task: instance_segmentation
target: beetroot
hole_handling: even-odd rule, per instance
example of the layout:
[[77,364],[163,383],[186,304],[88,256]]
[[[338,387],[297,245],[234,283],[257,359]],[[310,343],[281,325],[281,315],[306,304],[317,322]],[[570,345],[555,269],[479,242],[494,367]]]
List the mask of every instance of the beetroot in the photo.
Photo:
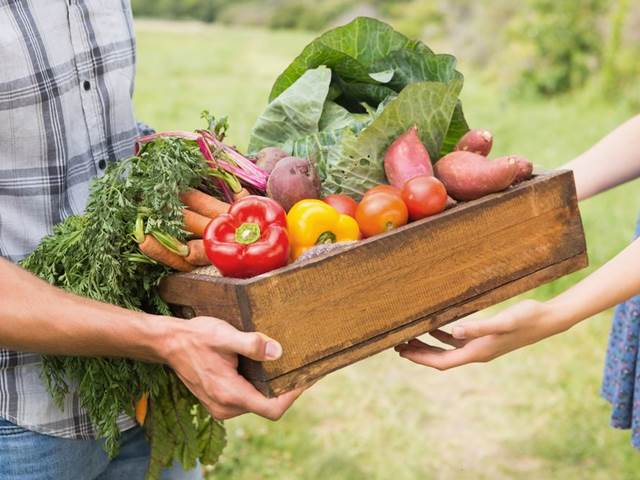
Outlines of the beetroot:
[[456,200],[461,201],[473,200],[488,194],[504,190],[512,184],[518,171],[518,165],[514,158],[506,157],[492,161],[483,156],[465,151],[454,151],[440,159],[435,166],[435,174],[444,184],[448,194]]
[[320,196],[320,179],[314,164],[309,159],[294,157],[286,157],[278,162],[269,177],[267,184],[267,195],[271,198],[276,201],[287,211],[296,203],[303,199],[318,199]]
[[462,136],[454,148],[455,151],[467,151],[481,155],[486,157],[490,152],[492,147],[493,139],[491,132],[481,129],[472,129]]
[[408,130],[396,139],[386,151],[384,159],[384,167],[387,178],[390,184],[401,189],[406,181],[418,175],[433,175],[433,169],[428,152],[420,140],[417,132],[417,128],[415,125]]
[[289,154],[283,150],[277,147],[265,147],[258,152],[256,156],[256,165],[270,174],[272,172],[276,165],[280,160],[289,156]]

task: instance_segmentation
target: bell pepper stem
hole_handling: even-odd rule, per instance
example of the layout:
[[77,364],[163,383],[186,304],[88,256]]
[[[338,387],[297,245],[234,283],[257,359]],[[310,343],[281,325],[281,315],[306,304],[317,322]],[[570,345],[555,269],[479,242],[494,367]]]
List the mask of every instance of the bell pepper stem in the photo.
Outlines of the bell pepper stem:
[[255,223],[243,223],[236,229],[235,234],[235,242],[242,244],[250,244],[254,243],[259,239],[261,235],[260,226]]
[[319,236],[316,242],[316,245],[325,244],[331,244],[336,242],[336,234],[330,231],[326,231],[319,235]]

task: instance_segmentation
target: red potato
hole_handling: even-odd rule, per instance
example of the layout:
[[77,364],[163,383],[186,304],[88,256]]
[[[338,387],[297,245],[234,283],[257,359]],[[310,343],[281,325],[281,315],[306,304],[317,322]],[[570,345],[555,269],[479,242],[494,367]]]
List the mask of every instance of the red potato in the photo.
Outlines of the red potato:
[[512,184],[518,172],[518,166],[516,160],[509,157],[491,161],[485,157],[474,153],[463,151],[454,151],[441,158],[435,165],[435,176],[441,180],[450,196],[454,199],[460,201],[473,200],[489,194],[504,190]]
[[522,182],[531,178],[533,170],[533,164],[526,158],[522,156],[516,155],[511,155],[497,158],[495,161],[505,159],[512,159],[516,162],[517,166],[517,173],[515,178],[512,184],[516,184]]
[[267,195],[271,198],[276,201],[287,211],[296,203],[303,199],[318,199],[320,196],[320,178],[314,164],[309,159],[294,157],[288,157],[279,161],[269,177],[267,184]]
[[493,137],[490,131],[483,129],[472,129],[462,136],[454,148],[454,151],[467,151],[487,157],[491,150],[493,141]]
[[417,132],[417,128],[415,125],[408,130],[396,139],[386,151],[384,159],[384,167],[386,176],[390,184],[401,189],[408,179],[421,175],[433,175],[433,169],[428,152],[420,140]]

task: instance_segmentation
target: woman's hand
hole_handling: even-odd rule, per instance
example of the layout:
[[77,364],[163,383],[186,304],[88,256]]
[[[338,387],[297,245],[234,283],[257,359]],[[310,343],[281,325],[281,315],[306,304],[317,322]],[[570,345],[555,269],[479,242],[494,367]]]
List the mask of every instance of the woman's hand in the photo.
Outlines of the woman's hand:
[[471,322],[464,322],[453,327],[452,334],[439,330],[429,333],[436,339],[454,348],[445,349],[427,344],[416,339],[395,348],[401,356],[416,363],[444,370],[469,363],[486,362],[504,354],[561,332],[569,328],[570,324],[564,320],[563,308],[550,303],[544,303],[531,300],[525,300],[508,308],[489,319]]

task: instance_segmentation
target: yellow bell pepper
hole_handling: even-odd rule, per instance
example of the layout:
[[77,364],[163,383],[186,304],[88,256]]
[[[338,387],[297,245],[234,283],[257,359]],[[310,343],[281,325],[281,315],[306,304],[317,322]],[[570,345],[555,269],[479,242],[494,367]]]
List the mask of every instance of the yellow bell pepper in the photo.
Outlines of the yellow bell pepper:
[[350,216],[339,213],[335,208],[320,200],[312,199],[306,199],[298,202],[290,209],[287,215],[287,226],[291,251],[291,256],[294,260],[314,246],[320,244],[358,240],[360,236],[359,227],[355,219]]

